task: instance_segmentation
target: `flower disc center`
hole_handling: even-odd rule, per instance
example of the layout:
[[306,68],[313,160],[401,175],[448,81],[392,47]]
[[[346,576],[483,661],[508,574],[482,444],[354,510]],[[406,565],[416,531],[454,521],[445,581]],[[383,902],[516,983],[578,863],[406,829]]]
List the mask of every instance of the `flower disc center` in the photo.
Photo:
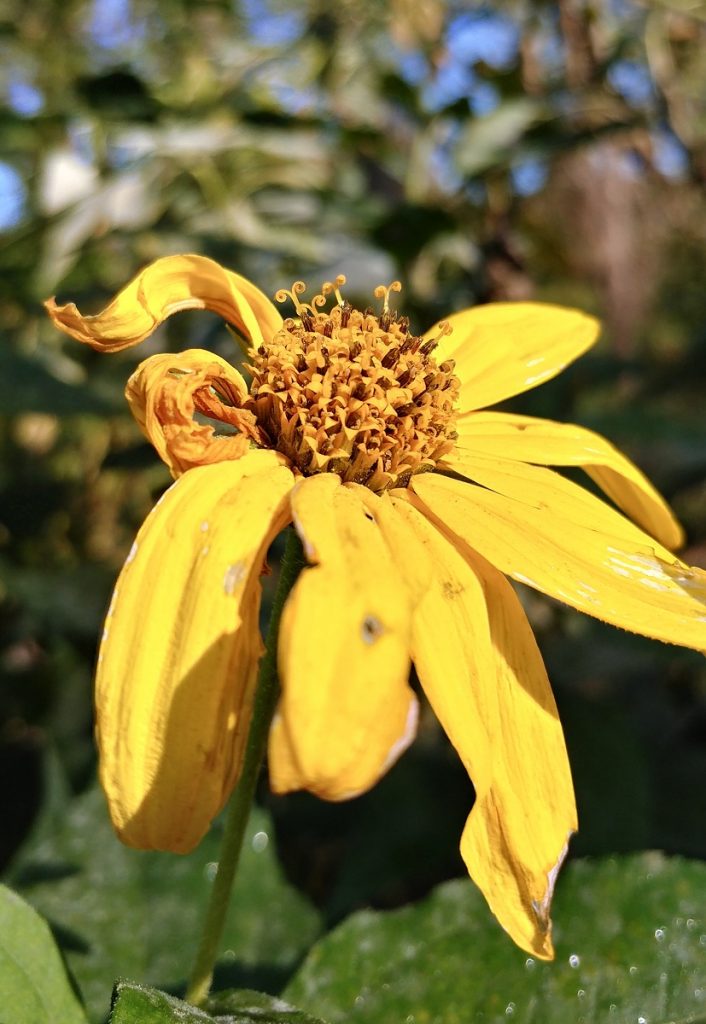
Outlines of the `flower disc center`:
[[[433,355],[438,340],[426,341],[410,334],[407,320],[388,308],[389,291],[399,289],[398,283],[376,289],[376,296],[385,298],[382,314],[357,310],[342,300],[338,289],[346,280],[339,276],[334,284],[327,284],[309,306],[296,299],[305,286],[298,281],[290,293],[277,293],[278,300],[287,295],[294,300],[298,318],[285,320],[282,327],[267,344],[250,352],[252,382],[248,404],[273,448],[283,453],[300,473],[336,472],[342,480],[360,483],[377,492],[407,485],[412,475],[433,469],[437,461],[452,449],[454,441],[454,409],[459,389],[452,359],[438,364]],[[328,311],[321,311],[327,291],[335,292],[339,303]]]

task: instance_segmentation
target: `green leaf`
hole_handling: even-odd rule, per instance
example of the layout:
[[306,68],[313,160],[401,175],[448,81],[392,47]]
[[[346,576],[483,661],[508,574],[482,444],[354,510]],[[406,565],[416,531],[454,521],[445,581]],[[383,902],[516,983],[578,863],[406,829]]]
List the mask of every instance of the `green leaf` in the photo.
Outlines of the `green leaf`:
[[157,990],[121,980],[116,986],[109,1024],[204,1024],[215,1021],[219,1024],[325,1024],[320,1019],[301,1012],[278,998],[248,990],[231,991],[210,999],[208,1003],[209,1013]]
[[161,991],[129,982],[119,981],[116,985],[113,1000],[113,1004],[108,1024],[178,1024],[212,1024],[214,1018],[203,1011]]
[[455,154],[457,168],[462,173],[470,176],[482,174],[489,169],[506,163],[512,156],[516,156],[523,136],[533,124],[546,115],[542,107],[537,101],[524,97],[508,100],[486,115],[469,120],[465,126],[457,145]]
[[219,1022],[225,1017],[232,1024],[325,1024],[319,1017],[313,1017],[278,998],[263,993],[250,990],[233,990],[212,995],[207,1003],[208,1009]]
[[[80,985],[92,1019],[103,1020],[115,976],[132,977],[177,991],[183,986],[194,954],[219,849],[220,827],[215,826],[193,854],[185,856],[134,851],[121,844],[110,827],[102,794],[96,789],[70,804],[61,829],[30,844],[22,851],[13,871],[16,886],[58,928],[68,961]],[[248,985],[279,990],[321,929],[317,912],[283,880],[272,848],[270,820],[264,812],[255,808],[250,821],[222,947],[224,952],[216,973],[217,987]]]
[[0,886],[0,1021],[4,1024],[85,1024],[86,1017],[67,975],[66,970],[47,923],[15,893],[4,886]]
[[57,378],[38,360],[24,356],[8,348],[2,348],[0,352],[0,407],[5,415],[14,415],[35,411],[59,416],[83,414],[108,415],[117,411],[123,411],[122,407],[97,393],[95,389],[82,385],[69,384]]
[[478,890],[465,880],[444,884],[423,904],[387,914],[364,912],[356,914],[315,946],[283,996],[306,1008],[314,1007],[332,1020],[378,1024],[501,1024],[611,1024],[702,1024],[706,1019],[706,920],[704,916],[706,864],[650,853],[628,858],[572,862],[563,873],[554,910],[557,961],[543,964],[517,949],[492,918]]

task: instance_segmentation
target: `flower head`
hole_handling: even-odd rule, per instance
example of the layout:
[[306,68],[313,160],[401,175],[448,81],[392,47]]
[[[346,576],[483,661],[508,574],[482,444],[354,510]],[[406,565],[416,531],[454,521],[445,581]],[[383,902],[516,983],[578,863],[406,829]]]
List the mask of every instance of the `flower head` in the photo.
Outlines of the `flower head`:
[[[285,604],[277,647],[281,694],[269,740],[269,780],[277,793],[304,788],[328,800],[346,799],[370,788],[412,741],[418,703],[408,680],[412,660],[426,696],[468,771],[477,795],[460,843],[464,860],[500,922],[520,946],[540,957],[552,956],[549,909],[556,876],[577,823],[571,777],[556,707],[532,631],[507,576],[615,625],[676,644],[706,649],[706,580],[670,553],[683,537],[671,511],[641,472],[602,437],[581,427],[484,409],[555,376],[596,341],[598,324],[584,313],[536,303],[499,303],[458,312],[419,338],[389,304],[400,283],[376,289],[379,311],[355,309],[343,299],[341,276],[306,303],[301,281],[275,297],[295,306],[288,319],[249,281],[200,256],[162,258],[143,271],[97,316],[82,316],[74,305],[46,304],[57,327],[104,352],[140,343],[170,314],[190,307],[218,312],[246,338],[250,384],[227,361],[201,349],[153,356],[142,362],[127,384],[127,398],[139,425],[177,478],[142,526],[115,588],[99,656],[95,698],[102,778],[115,828],[129,845],[185,852],[197,844],[230,794],[241,765],[262,642],[258,633],[259,577],[270,542],[293,522],[308,561]],[[555,472],[549,466],[582,466],[618,509]]]

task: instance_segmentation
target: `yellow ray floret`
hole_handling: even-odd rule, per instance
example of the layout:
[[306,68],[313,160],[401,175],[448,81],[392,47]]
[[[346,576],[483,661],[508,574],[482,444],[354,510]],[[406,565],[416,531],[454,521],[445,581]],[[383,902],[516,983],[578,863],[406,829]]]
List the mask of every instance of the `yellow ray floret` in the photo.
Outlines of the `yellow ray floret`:
[[[175,477],[192,467],[241,458],[261,437],[254,415],[241,408],[247,396],[247,387],[241,375],[228,362],[205,350],[192,349],[181,353],[154,355],[143,361],[129,379],[126,388],[126,396],[133,414],[145,436],[150,440]],[[214,427],[217,421],[232,432],[217,436]],[[195,421],[196,412],[211,419],[212,423]]]
[[279,668],[283,694],[270,739],[271,783],[276,792],[303,787],[327,799],[341,800],[369,789],[413,739],[416,723],[416,700],[408,685],[411,608],[409,596],[377,526],[354,489],[343,486],[335,475],[326,473],[302,480],[292,493],[293,518],[311,568],[305,568],[290,595],[283,613],[279,643]]
[[391,496],[397,514],[413,526],[419,544],[408,552],[408,562],[413,562],[419,548],[432,557],[436,570],[424,597],[414,610],[412,646],[413,660],[426,695],[473,781],[477,798],[465,829],[461,850],[470,873],[498,919],[518,945],[542,959],[553,956],[548,910],[555,876],[577,822],[570,771],[560,722],[545,670],[528,623],[511,588],[500,574],[478,557],[461,554],[454,543],[428,521],[406,491]]
[[459,420],[457,446],[460,452],[505,458],[546,466],[581,466],[623,511],[668,548],[677,548],[684,542],[683,531],[666,502],[637,467],[602,436],[579,426],[525,416],[494,412],[479,412]]
[[[547,304],[518,302],[483,305],[454,314],[442,322],[451,326],[451,333],[441,338],[438,348],[438,360],[454,359],[456,373],[461,382],[458,410],[461,416],[474,410],[486,407],[530,389],[555,376],[594,344],[600,332],[600,324],[596,319],[578,311]],[[423,335],[427,339],[436,339],[439,334],[439,323]]]
[[259,289],[245,278],[226,269],[208,258],[197,255],[163,257],[149,265],[130,282],[101,313],[91,316],[82,316],[73,302],[59,307],[53,298],[44,303],[49,315],[58,328],[100,351],[113,352],[138,344],[146,338],[167,318],[177,312],[189,309],[206,309],[218,314],[241,331],[256,347],[281,327],[282,319],[277,309]]
[[271,453],[259,452],[233,462],[193,469],[172,486],[145,521],[116,585],[100,651],[96,685],[97,727],[101,776],[114,824],[123,841],[133,846],[185,852],[197,844],[230,793],[239,769],[248,726],[257,665],[262,648],[257,622],[260,590],[258,579],[270,541],[286,524],[292,476]]
[[590,615],[626,629],[668,642],[706,650],[706,586],[703,575],[693,570],[633,524],[590,493],[548,469],[507,460],[457,456],[449,465],[469,478],[465,481],[430,474],[413,480],[413,488],[436,521],[452,532],[458,542],[474,549],[503,572]]

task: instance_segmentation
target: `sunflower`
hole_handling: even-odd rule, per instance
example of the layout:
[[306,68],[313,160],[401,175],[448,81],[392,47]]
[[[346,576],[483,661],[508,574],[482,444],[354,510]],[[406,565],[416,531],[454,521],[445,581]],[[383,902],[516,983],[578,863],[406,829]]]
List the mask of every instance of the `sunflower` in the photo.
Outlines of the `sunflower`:
[[[250,385],[229,362],[204,349],[150,356],[134,371],[125,390],[133,414],[176,480],[148,516],[119,575],[97,660],[96,704],[101,779],[118,835],[131,846],[187,852],[198,843],[234,788],[242,764],[262,644],[259,632],[260,576],[272,540],[293,522],[308,564],[292,588],[283,611],[277,653],[281,693],[269,735],[268,772],[275,793],[305,789],[327,800],[346,800],[372,787],[414,738],[419,705],[408,680],[412,661],[425,695],[467,770],[477,794],[460,842],[463,859],[497,919],[520,947],[543,959],[552,957],[549,909],[556,877],[578,820],[562,730],[540,652],[508,576],[604,621],[666,642],[706,649],[705,577],[671,555],[683,535],[669,508],[642,473],[603,437],[577,426],[486,409],[553,377],[594,343],[600,327],[589,315],[544,303],[497,303],[460,311],[419,338],[389,304],[400,283],[376,289],[381,309],[360,311],[343,299],[341,276],[306,303],[301,281],[275,299],[294,303],[294,316],[286,318],[255,285],[207,258],[189,255],[159,259],[140,273],[99,315],[83,317],[74,304],[46,306],[59,329],[105,353],[138,344],[172,313],[199,307],[219,314],[246,340]],[[616,508],[549,467],[582,467]]]

